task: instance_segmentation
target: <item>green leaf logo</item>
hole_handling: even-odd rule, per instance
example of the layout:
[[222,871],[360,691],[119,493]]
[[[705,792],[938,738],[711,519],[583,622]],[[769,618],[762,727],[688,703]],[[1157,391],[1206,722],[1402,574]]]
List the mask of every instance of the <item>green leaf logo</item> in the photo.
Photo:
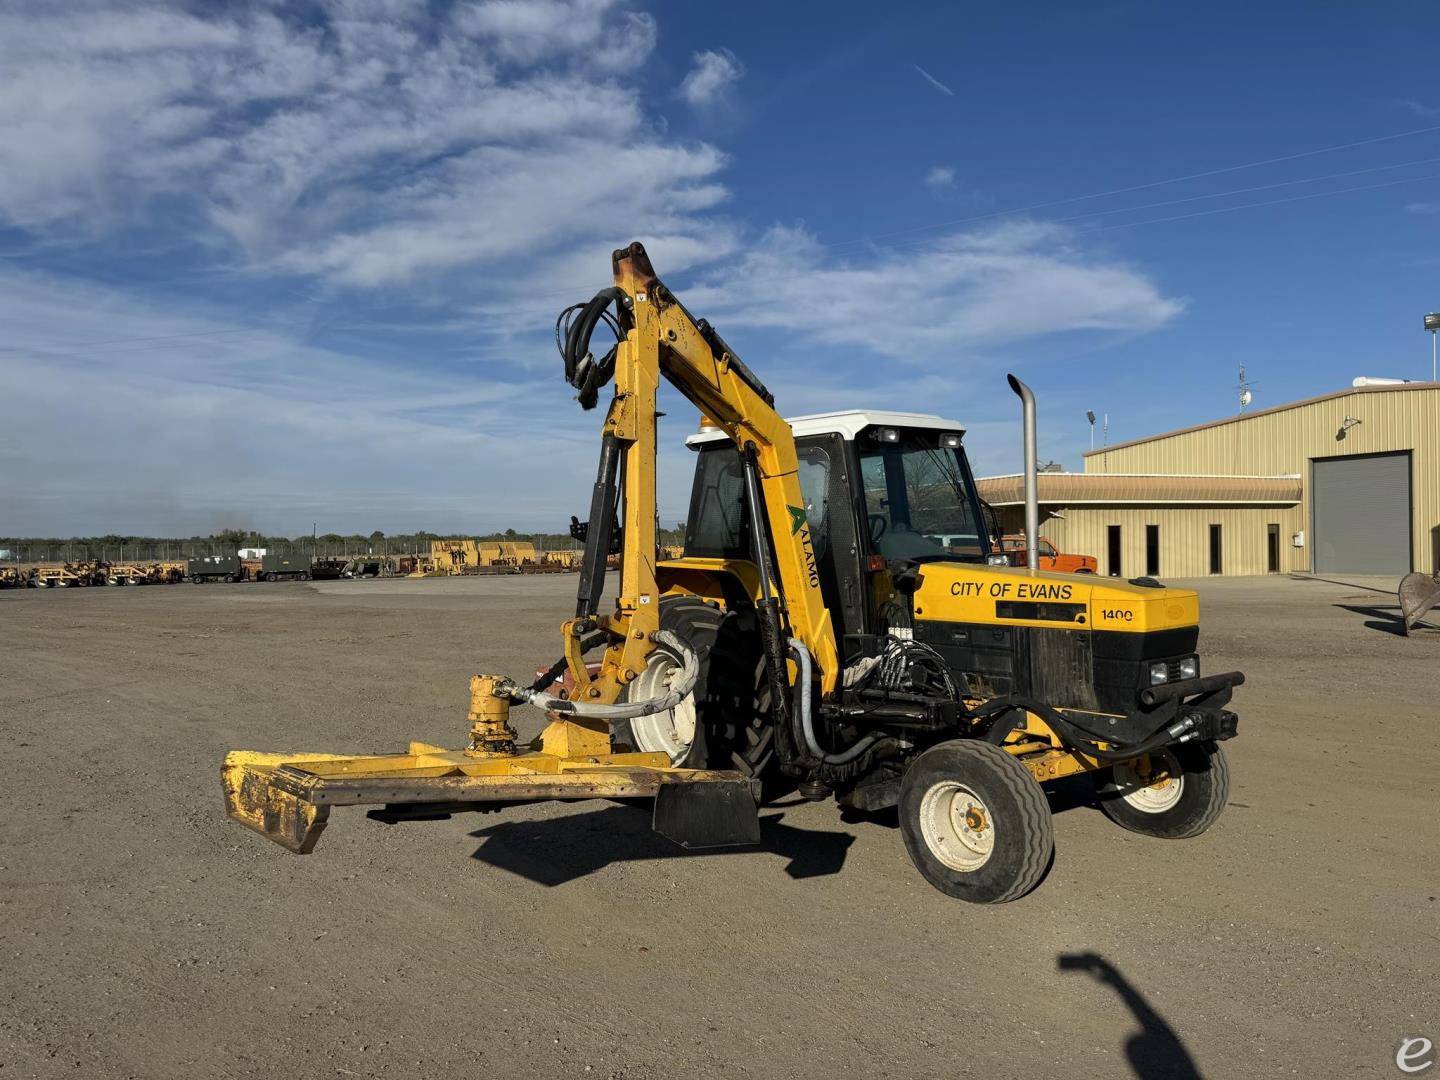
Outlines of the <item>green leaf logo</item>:
[[803,527],[807,524],[807,516],[804,508],[787,505],[787,509],[790,515],[792,527],[792,535],[796,534]]

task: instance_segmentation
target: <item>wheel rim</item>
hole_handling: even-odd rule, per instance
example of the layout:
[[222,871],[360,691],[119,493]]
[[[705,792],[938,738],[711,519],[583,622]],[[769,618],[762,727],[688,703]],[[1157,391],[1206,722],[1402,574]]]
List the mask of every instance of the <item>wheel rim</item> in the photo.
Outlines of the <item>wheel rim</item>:
[[994,820],[988,807],[970,788],[956,781],[941,781],[930,788],[922,799],[919,816],[922,836],[933,855],[950,869],[965,872],[977,871],[988,862],[993,852],[995,836]]
[[1122,799],[1130,806],[1145,813],[1161,813],[1171,809],[1179,802],[1184,790],[1184,775],[1174,754],[1166,749],[1151,754],[1141,760],[1119,763],[1113,767],[1114,780]]
[[[637,749],[644,752],[662,752],[668,755],[672,763],[681,761],[689,752],[694,742],[696,729],[696,710],[695,697],[692,691],[673,709],[630,720],[631,733]],[[632,683],[627,698],[636,701],[659,697],[668,692],[674,678],[679,674],[682,665],[667,650],[657,649],[651,653],[645,671]]]

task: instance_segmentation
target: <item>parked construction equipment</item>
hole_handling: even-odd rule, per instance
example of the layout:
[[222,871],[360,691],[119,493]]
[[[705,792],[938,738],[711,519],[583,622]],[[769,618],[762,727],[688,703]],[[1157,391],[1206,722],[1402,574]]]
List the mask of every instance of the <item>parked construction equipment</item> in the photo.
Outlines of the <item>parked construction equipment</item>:
[[219,581],[227,583],[248,579],[248,572],[238,555],[208,555],[189,559],[187,563],[186,578],[192,585]]
[[270,582],[282,580],[309,580],[311,576],[311,560],[308,556],[287,555],[271,552],[267,552],[261,557],[258,578]]
[[[707,322],[695,319],[657,277],[639,243],[613,253],[614,286],[563,312],[557,330],[568,380],[586,410],[613,379],[588,523],[575,617],[562,626],[564,656],[528,686],[495,674],[471,678],[468,744],[454,751],[414,741],[404,753],[372,756],[234,751],[224,759],[222,781],[229,816],[297,853],[311,850],[335,805],[375,805],[371,815],[387,821],[547,799],[650,798],[655,829],[688,848],[755,843],[762,777],[786,776],[807,799],[831,796],[859,812],[897,806],[906,847],[921,875],[949,895],[976,902],[1008,901],[1031,889],[1045,873],[1054,846],[1043,783],[1080,773],[1094,776],[1104,812],[1123,827],[1160,838],[1189,837],[1208,829],[1225,805],[1229,776],[1219,742],[1236,734],[1237,718],[1226,706],[1240,673],[1199,674],[1197,594],[1143,579],[1126,582],[1052,573],[1006,566],[987,535],[958,424],[937,417],[867,410],[782,420],[767,389]],[[702,413],[684,556],[656,565],[656,389],[663,376]],[[537,705],[550,719],[540,737],[521,747],[508,710],[519,702]],[[1029,537],[1035,537],[1033,394],[1015,380],[1025,401]],[[618,530],[622,576],[612,610],[601,613],[606,555]],[[606,351],[591,342],[603,324],[618,340]],[[563,672],[569,692],[549,692]]]

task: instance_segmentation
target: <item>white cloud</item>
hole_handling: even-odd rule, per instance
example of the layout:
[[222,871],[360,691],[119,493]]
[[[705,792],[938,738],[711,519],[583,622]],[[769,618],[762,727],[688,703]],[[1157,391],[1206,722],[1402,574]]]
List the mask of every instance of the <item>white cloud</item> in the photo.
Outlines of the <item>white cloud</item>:
[[862,350],[917,365],[953,362],[970,352],[1010,345],[1046,334],[1094,330],[1128,335],[1156,329],[1183,312],[1184,300],[1166,297],[1140,271],[1080,250],[1064,228],[1043,223],[1019,222],[872,253],[863,260],[833,258],[804,228],[774,227],[736,263],[705,278],[687,293],[687,302],[717,322],[798,332],[821,344]]
[[692,67],[683,80],[680,87],[680,96],[694,108],[704,108],[712,106],[724,100],[734,85],[745,73],[744,66],[729,49],[700,51],[694,54]]
[[534,64],[562,52],[583,54],[590,63],[607,70],[623,71],[643,61],[654,48],[659,34],[654,18],[647,13],[619,10],[611,0],[489,0],[461,7],[456,24],[479,37],[490,40],[505,58],[523,64]]
[[656,45],[655,20],[622,0],[501,0],[464,4],[437,16],[423,0],[329,0],[320,26],[241,6],[207,19],[157,7],[110,9],[100,5],[0,15],[0,221],[48,234],[88,236],[144,220],[152,200],[179,198],[212,225],[211,242],[228,245],[248,266],[318,275],[337,284],[374,286],[404,283],[424,274],[523,253],[528,260],[639,224],[675,235],[703,235],[706,213],[725,198],[717,177],[726,160],[714,147],[666,139],[659,119],[646,114],[636,68]]
[[[594,418],[580,415],[553,369],[529,375],[493,365],[469,365],[437,375],[402,356],[362,356],[306,345],[298,327],[247,325],[190,304],[38,273],[0,269],[0,321],[7,329],[0,361],[0,528],[9,535],[186,534],[239,524],[292,535],[308,531],[317,514],[323,529],[563,528],[562,507],[582,506],[595,456]],[[536,454],[536,431],[544,431],[544,453]]]
[[933,190],[940,191],[946,191],[953,190],[956,186],[956,175],[953,168],[941,166],[935,166],[928,171],[923,180],[924,184]]
[[[122,289],[39,273],[17,258],[0,265],[0,528],[24,533],[201,531],[237,523],[295,533],[320,513],[337,529],[554,527],[586,499],[597,417],[580,415],[557,376],[546,334],[558,308],[604,284],[613,245],[638,238],[693,309],[714,320],[740,348],[757,332],[771,349],[756,369],[776,387],[785,411],[880,401],[913,408],[943,398],[957,359],[1057,331],[1141,332],[1165,324],[1184,308],[1136,269],[1081,248],[1067,231],[1033,222],[945,237],[855,259],[837,257],[803,229],[774,227],[760,237],[729,209],[722,150],[669,136],[636,67],[657,45],[656,23],[630,0],[491,0],[448,8],[421,0],[320,0],[303,21],[289,5],[207,6],[203,18],[165,5],[73,4],[0,9],[0,226],[16,227],[42,251],[69,244],[66,263],[118,275],[133,265],[158,287]],[[727,50],[698,52],[679,98],[702,110],[722,104],[744,68]],[[683,514],[689,458],[678,454],[661,467],[665,518]],[[906,378],[878,387],[860,374],[880,363],[905,365]],[[822,383],[791,346],[833,353]],[[304,277],[310,300],[271,303]],[[124,232],[127,261],[110,264],[109,237]],[[954,172],[938,166],[925,181],[937,190],[955,184]],[[387,339],[386,320],[410,324]],[[672,435],[691,422],[677,409]]]

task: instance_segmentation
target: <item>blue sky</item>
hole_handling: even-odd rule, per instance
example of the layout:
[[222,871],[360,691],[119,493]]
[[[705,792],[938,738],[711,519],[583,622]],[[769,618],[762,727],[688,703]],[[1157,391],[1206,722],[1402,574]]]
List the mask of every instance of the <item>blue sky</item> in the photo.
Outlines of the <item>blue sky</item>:
[[[607,284],[609,249],[638,237],[691,309],[710,318],[793,413],[866,405],[938,412],[965,420],[978,473],[1016,468],[1019,413],[1002,375],[1016,370],[1040,395],[1041,453],[1076,469],[1089,437],[1085,409],[1109,414],[1111,442],[1232,413],[1237,364],[1245,363],[1261,406],[1342,387],[1355,375],[1429,377],[1422,313],[1440,306],[1440,88],[1423,5],[938,5],[665,5],[619,0],[507,0],[472,3],[341,0],[311,5],[0,4],[0,534],[188,533],[235,526],[277,531],[557,529],[587,502],[600,414],[581,414],[560,378],[550,333],[557,310]],[[669,400],[661,511],[671,521],[685,512],[692,412]]]

